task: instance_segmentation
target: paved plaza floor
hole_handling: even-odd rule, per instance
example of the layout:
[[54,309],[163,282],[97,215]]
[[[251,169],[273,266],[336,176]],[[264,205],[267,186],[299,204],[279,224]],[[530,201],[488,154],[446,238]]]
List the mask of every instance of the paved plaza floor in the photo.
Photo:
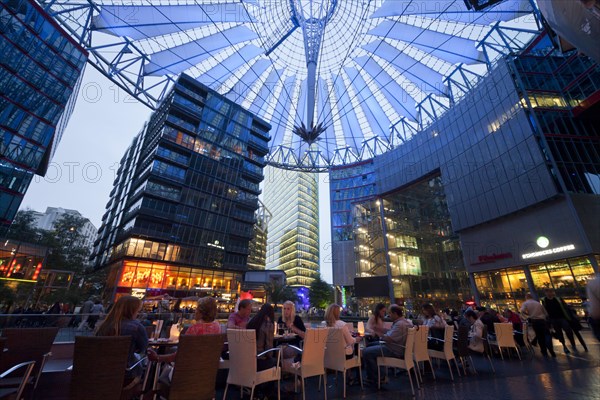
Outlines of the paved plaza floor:
[[[551,399],[563,400],[580,399],[600,399],[600,344],[594,339],[589,331],[583,331],[583,336],[588,345],[589,352],[584,352],[580,345],[578,351],[567,355],[562,350],[562,346],[555,341],[556,358],[542,358],[537,347],[534,355],[526,353],[521,361],[514,355],[510,358],[492,358],[496,372],[492,372],[489,362],[481,357],[472,357],[478,374],[458,377],[453,369],[455,381],[451,381],[447,366],[434,364],[437,379],[435,381],[430,372],[425,374],[423,387],[416,391],[415,399],[440,400],[473,400],[496,399],[502,400]],[[375,387],[351,386],[347,388],[347,399],[371,399],[376,400],[413,399],[406,372],[393,377],[390,369],[389,382],[379,390]],[[57,400],[65,398],[60,393],[69,382],[60,373],[44,374],[33,399]],[[335,374],[329,373],[327,385],[327,396],[329,400],[342,398],[342,374],[338,375],[341,384],[336,384]],[[324,392],[317,390],[318,378],[307,379],[307,400],[317,400],[324,399]],[[302,400],[302,393],[282,392],[281,399]],[[240,399],[239,390],[234,388],[229,390],[227,399]],[[289,378],[282,381],[282,387],[293,388],[293,380]],[[222,399],[223,388],[217,390],[216,400]],[[64,388],[59,391],[60,385]]]

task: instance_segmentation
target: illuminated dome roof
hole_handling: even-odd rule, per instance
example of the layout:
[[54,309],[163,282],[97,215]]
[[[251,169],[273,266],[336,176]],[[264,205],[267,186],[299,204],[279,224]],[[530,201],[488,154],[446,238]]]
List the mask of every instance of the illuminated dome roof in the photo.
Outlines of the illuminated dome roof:
[[[458,69],[477,76],[498,56],[520,48],[530,40],[536,29],[531,2],[524,0],[486,1],[321,0],[163,1],[99,1],[67,0],[47,3],[47,7],[90,50],[90,60],[108,76],[152,108],[161,100],[171,82],[183,71],[272,123],[269,160],[271,164],[294,169],[321,170],[370,158],[400,144],[436,114],[435,110],[426,110],[425,103],[443,110],[451,106],[457,94],[452,92],[449,77]],[[523,28],[526,18],[534,25],[532,29]],[[394,129],[400,123],[405,129]]]

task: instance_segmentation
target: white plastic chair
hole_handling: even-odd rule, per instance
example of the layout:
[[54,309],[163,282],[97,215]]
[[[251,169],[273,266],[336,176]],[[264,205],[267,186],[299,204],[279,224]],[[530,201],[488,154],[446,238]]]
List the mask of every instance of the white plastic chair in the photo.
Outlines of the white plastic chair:
[[27,361],[14,366],[1,374],[0,375],[0,382],[14,372],[23,368],[26,372],[20,377],[16,387],[2,388],[0,390],[0,397],[4,398],[5,397],[11,395],[15,395],[15,400],[21,400],[23,393],[31,375],[35,365],[35,361]]
[[500,353],[502,361],[503,359],[503,349],[515,348],[520,361],[521,359],[520,351],[514,339],[513,324],[511,323],[494,323],[494,328],[496,335],[496,340],[495,344],[498,346]]
[[[290,365],[284,364],[284,371],[294,374],[295,390],[297,389],[297,376],[301,379],[302,386],[303,400],[305,400],[305,379],[314,376],[319,376],[323,378],[324,384],[324,398],[327,400],[325,367],[324,364],[326,342],[328,337],[329,328],[319,328],[315,329],[307,329],[305,333],[303,350],[293,346],[288,346],[295,349],[301,353],[301,361]],[[320,380],[319,385],[320,388]]]
[[434,379],[436,379],[435,374],[429,353],[427,348],[429,328],[423,325],[424,326],[419,326],[415,334],[414,349],[414,360],[416,364],[416,370],[418,373],[419,378],[422,384],[423,380],[421,374],[420,365],[419,363],[423,362],[423,375],[425,372],[425,360],[429,363]]
[[325,354],[324,365],[326,369],[342,372],[344,381],[343,396],[346,399],[346,371],[353,368],[358,368],[361,386],[361,389],[363,386],[360,351],[354,355],[352,359],[346,359],[346,345],[342,330],[340,329],[330,329],[326,345]]
[[[271,381],[277,381],[278,395],[278,400],[280,399],[280,389],[281,367],[280,348],[269,349],[257,355],[256,338],[256,334],[255,330],[241,329],[227,329],[227,335],[229,350],[229,371],[223,398],[226,399],[227,392],[229,384],[240,386],[241,388],[251,388],[250,398],[253,398],[255,387],[260,384]],[[257,358],[262,356],[271,351],[276,351],[276,366],[262,371],[257,371]]]
[[413,352],[416,328],[409,328],[405,348],[404,359],[393,357],[387,357],[385,356],[377,358],[378,382],[378,387],[380,390],[381,384],[380,367],[390,367],[403,369],[407,371],[413,396],[415,395],[414,388],[410,371],[412,370],[415,375],[417,387],[420,388],[418,375],[414,367],[414,356]]
[[443,341],[444,345],[442,351],[430,349],[428,351],[430,357],[438,359],[446,360],[448,365],[452,381],[454,381],[451,364],[450,361],[453,360],[455,364],[457,371],[459,377],[460,375],[460,370],[453,351],[453,339],[454,327],[447,325],[444,331],[444,339]]

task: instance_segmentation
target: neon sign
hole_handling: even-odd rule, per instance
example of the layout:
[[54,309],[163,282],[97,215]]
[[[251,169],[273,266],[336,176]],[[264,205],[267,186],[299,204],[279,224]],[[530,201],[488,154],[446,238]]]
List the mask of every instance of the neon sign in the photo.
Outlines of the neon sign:
[[554,248],[552,248],[540,251],[530,253],[522,254],[522,259],[526,259],[540,257],[546,255],[560,253],[573,250],[575,249],[575,245],[571,244],[563,246]]

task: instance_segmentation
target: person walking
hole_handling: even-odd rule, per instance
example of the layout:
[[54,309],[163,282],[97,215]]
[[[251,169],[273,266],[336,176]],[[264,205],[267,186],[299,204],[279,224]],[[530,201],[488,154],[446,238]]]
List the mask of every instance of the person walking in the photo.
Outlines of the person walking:
[[546,297],[542,298],[542,303],[546,310],[549,316],[551,324],[555,332],[557,338],[561,343],[566,354],[571,353],[568,349],[564,338],[563,331],[567,336],[574,351],[577,351],[573,333],[570,323],[572,318],[568,310],[568,307],[564,300],[559,297],[555,296],[555,292],[554,289],[549,288],[545,290]]
[[589,280],[586,289],[589,300],[588,306],[589,320],[588,318],[589,324],[597,340],[600,341],[600,274],[593,279]]
[[76,330],[80,331],[84,329],[84,328],[89,329],[90,329],[88,322],[93,305],[94,307],[94,302],[92,298],[90,298],[86,301],[85,301],[79,312],[81,316],[81,321],[79,325]]
[[526,300],[522,305],[520,309],[521,314],[526,316],[535,333],[537,341],[540,347],[541,352],[544,357],[548,357],[548,351],[552,357],[557,357],[554,351],[550,334],[547,324],[548,313],[541,303],[533,299],[532,293],[526,293]]

